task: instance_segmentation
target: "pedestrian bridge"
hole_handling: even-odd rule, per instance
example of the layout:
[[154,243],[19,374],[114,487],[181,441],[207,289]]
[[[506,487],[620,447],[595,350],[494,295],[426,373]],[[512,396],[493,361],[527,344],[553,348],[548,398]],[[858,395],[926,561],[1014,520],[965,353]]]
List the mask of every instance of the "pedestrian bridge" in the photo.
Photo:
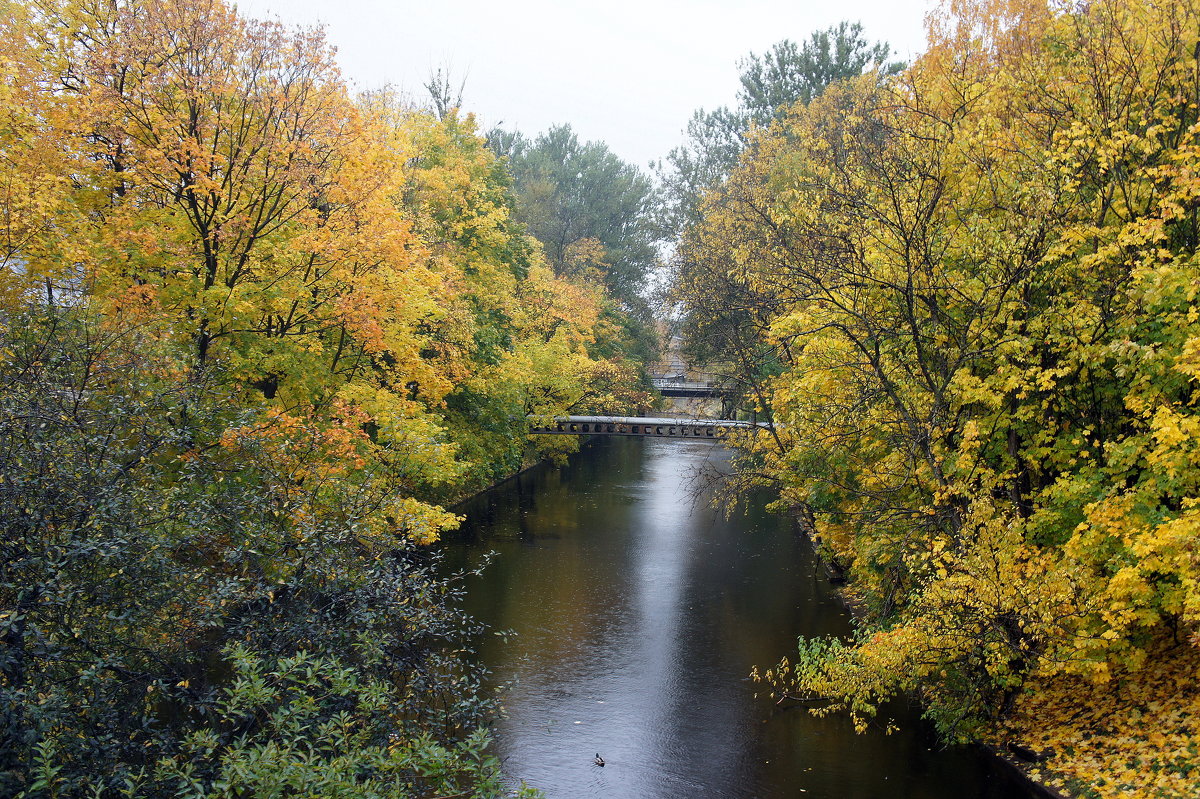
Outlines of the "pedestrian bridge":
[[590,416],[568,416],[564,417],[530,417],[530,432],[534,434],[583,435],[611,435],[705,439],[719,439],[727,437],[731,432],[746,430],[765,430],[771,426],[767,423],[734,420],[634,417]]
[[666,397],[688,398],[695,397],[720,398],[731,394],[730,390],[707,380],[689,380],[684,373],[672,375],[651,375],[650,379],[653,386],[661,394]]

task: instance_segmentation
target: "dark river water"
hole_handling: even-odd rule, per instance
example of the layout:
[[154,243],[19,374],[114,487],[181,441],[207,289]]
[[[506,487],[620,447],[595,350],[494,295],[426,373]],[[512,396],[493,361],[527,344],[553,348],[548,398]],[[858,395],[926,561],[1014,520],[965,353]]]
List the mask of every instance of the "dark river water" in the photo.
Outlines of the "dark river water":
[[[723,465],[725,450],[707,442],[608,437],[596,440],[562,469],[535,469],[467,503],[463,536],[445,547],[452,565],[471,565],[490,552],[498,553],[483,575],[468,582],[467,610],[497,630],[512,630],[513,636],[486,635],[479,643],[480,655],[504,690],[505,717],[496,725],[496,747],[506,772],[558,798],[797,797],[816,799],[1026,797],[1030,794],[995,771],[989,759],[969,748],[941,749],[907,707],[889,714],[903,729],[889,736],[880,728],[857,736],[846,717],[814,718],[802,708],[778,709],[746,678],[753,666],[769,667],[793,652],[797,634],[848,634],[851,622],[817,566],[807,543],[793,533],[787,521],[764,510],[765,497],[748,496],[728,521],[694,493],[696,472],[706,465]],[[603,768],[592,764],[597,752],[607,761]]]

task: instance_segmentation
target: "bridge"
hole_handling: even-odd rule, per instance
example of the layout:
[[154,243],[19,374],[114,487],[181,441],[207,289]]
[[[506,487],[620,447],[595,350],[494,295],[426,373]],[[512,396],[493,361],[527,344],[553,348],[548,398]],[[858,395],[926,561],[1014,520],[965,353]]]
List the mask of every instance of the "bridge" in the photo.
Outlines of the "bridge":
[[732,431],[747,430],[755,431],[769,429],[769,423],[721,419],[700,419],[597,416],[569,416],[549,418],[530,417],[530,433],[537,434],[579,435],[609,435],[706,439],[719,439],[727,437]]
[[719,398],[725,396],[731,392],[727,389],[707,381],[697,380],[688,380],[686,375],[651,375],[651,384],[665,397],[678,397],[682,398],[699,397]]

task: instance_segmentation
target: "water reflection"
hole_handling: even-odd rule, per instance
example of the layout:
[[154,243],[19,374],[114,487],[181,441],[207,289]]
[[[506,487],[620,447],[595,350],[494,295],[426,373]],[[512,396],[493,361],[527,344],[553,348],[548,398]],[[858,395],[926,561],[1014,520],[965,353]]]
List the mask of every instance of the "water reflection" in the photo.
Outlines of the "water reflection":
[[[843,718],[815,719],[800,710],[781,710],[754,696],[746,675],[754,664],[770,664],[793,649],[796,634],[845,634],[850,628],[845,612],[818,573],[807,545],[753,496],[728,520],[691,496],[691,476],[702,464],[723,461],[725,452],[711,443],[612,438],[598,441],[563,469],[532,472],[470,502],[462,540],[448,547],[451,560],[466,566],[493,549],[499,556],[468,592],[468,610],[495,628],[516,631],[516,638],[488,637],[479,652],[506,689],[507,716],[497,727],[497,745],[507,771],[558,797],[824,797],[842,799],[877,797],[1023,797],[1027,794],[990,773],[988,763],[968,750],[938,751],[912,718],[902,719],[905,733],[856,735]],[[607,760],[603,769],[591,763],[596,751]]]

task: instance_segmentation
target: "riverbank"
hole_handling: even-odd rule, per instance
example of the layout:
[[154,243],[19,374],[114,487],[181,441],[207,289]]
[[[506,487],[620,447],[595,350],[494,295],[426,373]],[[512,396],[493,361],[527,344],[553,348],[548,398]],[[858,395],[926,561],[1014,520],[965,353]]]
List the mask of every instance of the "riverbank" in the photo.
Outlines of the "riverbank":
[[[531,471],[540,467],[555,465],[559,457],[573,455],[572,451],[567,453],[545,454],[525,461],[519,470],[515,471],[484,487],[469,492],[447,503],[445,508],[454,514],[460,514],[469,503],[488,492],[502,487]],[[599,437],[590,435],[579,435],[580,443],[577,452],[583,450]]]

